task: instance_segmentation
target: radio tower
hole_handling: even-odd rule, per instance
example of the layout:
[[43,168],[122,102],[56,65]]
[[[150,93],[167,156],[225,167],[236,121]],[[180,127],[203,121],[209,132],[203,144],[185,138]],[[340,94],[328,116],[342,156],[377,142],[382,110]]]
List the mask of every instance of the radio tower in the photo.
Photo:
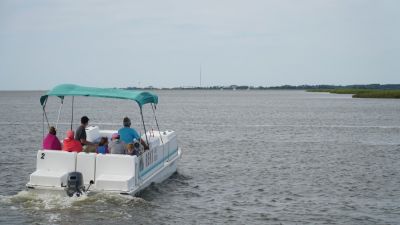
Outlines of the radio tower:
[[200,89],[202,86],[202,67],[200,63],[200,72],[199,77],[200,75],[199,84]]

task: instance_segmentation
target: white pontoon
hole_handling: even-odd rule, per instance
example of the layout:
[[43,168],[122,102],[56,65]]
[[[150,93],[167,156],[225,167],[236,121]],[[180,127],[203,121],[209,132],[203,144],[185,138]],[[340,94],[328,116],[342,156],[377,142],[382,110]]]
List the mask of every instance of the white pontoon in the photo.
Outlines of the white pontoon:
[[[141,138],[147,142],[149,149],[139,156],[122,155],[112,154],[102,154],[79,152],[81,153],[72,152],[49,150],[42,149],[37,151],[36,164],[36,170],[30,175],[30,179],[26,186],[31,189],[59,190],[66,191],[69,196],[75,195],[79,195],[89,190],[89,192],[111,192],[134,195],[148,186],[152,183],[159,183],[163,181],[173,174],[177,169],[177,165],[182,153],[178,147],[176,135],[174,131],[159,131],[157,119],[155,115],[155,107],[158,102],[158,97],[154,94],[149,92],[114,89],[84,87],[70,84],[64,84],[57,86],[42,96],[40,100],[43,110],[44,119],[47,118],[45,109],[47,100],[49,96],[58,96],[61,100],[62,105],[65,96],[72,96],[72,103],[74,96],[84,96],[110,98],[124,99],[136,101],[139,106],[143,125],[144,133]],[[94,142],[101,137],[107,137],[110,139],[112,134],[118,132],[115,130],[100,130],[98,126],[91,126],[86,128],[87,140]],[[143,119],[143,114],[142,107],[147,104],[151,105],[158,130],[156,131],[146,131],[146,127]]]

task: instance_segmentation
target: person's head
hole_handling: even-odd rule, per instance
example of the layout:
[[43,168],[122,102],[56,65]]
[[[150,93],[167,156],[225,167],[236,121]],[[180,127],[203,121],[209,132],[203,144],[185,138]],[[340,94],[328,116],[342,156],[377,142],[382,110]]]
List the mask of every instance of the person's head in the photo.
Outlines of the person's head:
[[56,135],[56,131],[55,127],[51,126],[49,129],[49,134]]
[[132,143],[130,143],[126,145],[126,149],[129,155],[132,155],[134,150],[134,147]]
[[119,140],[120,139],[120,135],[118,133],[114,133],[112,136],[112,140]]
[[131,125],[131,121],[128,117],[124,117],[123,120],[123,126],[126,127],[130,127]]
[[140,149],[140,144],[138,140],[134,139],[133,143],[133,147],[136,149]]
[[81,124],[85,126],[86,127],[87,126],[89,122],[89,118],[87,116],[83,116],[82,118],[81,116]]
[[102,137],[99,143],[99,146],[103,146],[107,144],[108,142],[108,138],[106,137]]
[[70,130],[68,130],[66,134],[67,134],[67,138],[70,139],[74,139],[74,131]]
[[133,152],[134,148],[134,144],[133,143],[129,143],[128,145],[127,143],[127,149],[129,152]]

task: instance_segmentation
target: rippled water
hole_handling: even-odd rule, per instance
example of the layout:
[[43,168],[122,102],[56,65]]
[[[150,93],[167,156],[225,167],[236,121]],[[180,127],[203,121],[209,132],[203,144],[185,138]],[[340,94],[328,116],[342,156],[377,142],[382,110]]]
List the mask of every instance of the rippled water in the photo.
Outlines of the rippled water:
[[[309,93],[301,91],[159,91],[160,103],[157,110],[161,129],[171,129],[177,132],[180,146],[184,152],[177,173],[163,183],[152,186],[137,197],[101,194],[79,198],[68,198],[55,193],[37,193],[27,192],[24,186],[35,167],[35,153],[40,146],[42,135],[42,116],[38,98],[43,92],[0,92],[0,223],[7,224],[31,223],[44,224],[122,224],[126,223],[143,224],[400,224],[400,101],[380,99],[352,99],[350,95],[335,95],[323,93]],[[78,123],[80,115],[88,115],[92,124],[107,128],[118,128],[123,116],[131,116],[135,126],[140,128],[138,109],[134,103],[127,101],[81,97],[75,99],[74,122]],[[71,118],[71,100],[66,99],[61,116],[58,136],[63,136]],[[58,99],[52,97],[48,104],[50,122],[54,124],[58,110]],[[155,128],[150,108],[145,108],[146,120],[149,127]]]

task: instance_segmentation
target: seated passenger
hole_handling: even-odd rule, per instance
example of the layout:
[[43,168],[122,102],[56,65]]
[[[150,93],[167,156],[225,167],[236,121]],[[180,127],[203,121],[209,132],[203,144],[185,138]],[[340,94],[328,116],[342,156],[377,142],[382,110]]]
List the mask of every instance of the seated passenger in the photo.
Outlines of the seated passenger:
[[120,135],[118,133],[114,133],[112,136],[112,140],[110,144],[109,142],[108,148],[109,146],[109,152],[112,154],[125,154],[126,150],[126,146],[124,142],[120,140]]
[[134,139],[139,140],[140,140],[140,143],[145,147],[143,148],[148,149],[148,147],[145,141],[141,139],[139,135],[135,129],[131,128],[130,129],[131,124],[131,120],[127,117],[126,116],[123,120],[123,125],[124,127],[118,130],[118,134],[121,136],[121,140],[125,142],[126,143],[132,143]]
[[102,137],[99,143],[99,145],[96,150],[96,153],[101,154],[106,154],[110,153],[108,151],[108,138],[106,137]]
[[134,143],[129,143],[127,146],[127,150],[126,154],[130,155],[134,155],[139,156],[143,153],[143,146],[141,146],[139,142],[135,140]]
[[81,152],[82,150],[82,146],[80,142],[74,139],[74,133],[72,130],[68,130],[67,132],[67,136],[63,141],[63,151],[74,152]]
[[127,144],[126,149],[126,154],[129,155],[135,155],[134,152],[134,147],[132,143],[128,143],[130,144]]
[[43,149],[50,150],[61,150],[61,144],[59,140],[56,135],[56,130],[52,125],[49,129],[49,133],[47,135],[43,140],[43,146],[42,144]]
[[75,140],[80,141],[82,148],[85,152],[96,152],[96,147],[97,147],[94,143],[87,141],[86,128],[87,127],[89,122],[89,118],[87,116],[83,116],[81,119],[81,124],[76,131],[75,136]]

